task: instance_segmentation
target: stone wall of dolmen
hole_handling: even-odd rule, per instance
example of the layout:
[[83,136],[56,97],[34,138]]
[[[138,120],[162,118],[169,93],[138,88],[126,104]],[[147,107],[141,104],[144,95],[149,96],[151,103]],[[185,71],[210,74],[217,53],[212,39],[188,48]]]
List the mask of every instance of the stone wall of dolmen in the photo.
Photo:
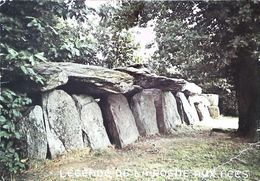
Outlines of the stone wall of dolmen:
[[193,125],[197,122],[214,119],[220,116],[218,105],[219,95],[211,94],[202,94],[202,91],[194,84],[189,85],[195,85],[178,92],[169,91],[156,88],[143,89],[129,94],[116,93],[107,94],[101,97],[95,97],[90,95],[71,93],[60,87],[40,93],[40,102],[29,109],[24,118],[18,124],[19,129],[23,134],[23,138],[24,148],[23,152],[25,157],[36,159],[41,159],[54,158],[70,151],[89,147],[94,150],[101,149],[105,149],[114,144],[118,148],[122,148],[137,141],[139,137],[144,137],[152,135],[168,135],[174,132],[184,125]]

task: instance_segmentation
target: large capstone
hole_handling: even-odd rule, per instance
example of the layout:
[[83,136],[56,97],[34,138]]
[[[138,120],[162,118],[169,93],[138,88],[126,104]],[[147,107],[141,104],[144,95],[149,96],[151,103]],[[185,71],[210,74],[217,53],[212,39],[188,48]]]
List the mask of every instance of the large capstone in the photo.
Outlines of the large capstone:
[[45,63],[39,63],[34,66],[35,71],[44,77],[46,81],[45,85],[39,87],[35,86],[34,89],[44,91],[52,89],[61,85],[65,85],[61,87],[68,92],[75,93],[88,94],[98,96],[105,94],[116,93],[125,93],[134,89],[133,84],[134,79],[131,75],[118,71],[96,66],[86,65],[74,63],[64,62],[47,62]]
[[141,135],[145,136],[146,135],[153,135],[159,133],[158,127],[157,125],[156,112],[155,103],[154,105],[155,100],[153,94],[151,90],[144,89],[142,92],[136,94],[132,97],[131,104],[131,108],[133,112],[133,114],[135,118],[136,124],[140,134]]
[[187,82],[184,86],[182,90],[182,92],[184,92],[187,96],[198,95],[202,93],[202,88],[197,85],[194,83]]
[[82,134],[80,117],[76,107],[73,99],[67,93],[62,90],[56,90],[43,94],[42,98],[44,117],[46,127],[47,137],[50,155],[52,158],[63,153],[67,151],[83,148],[83,141]]
[[110,95],[105,98],[102,99],[100,103],[104,119],[104,123],[106,127],[111,143],[115,144],[119,147],[123,147],[134,142],[138,139],[139,135],[136,125],[135,120],[132,113],[127,100],[124,95],[120,94],[116,94],[118,95]]
[[144,89],[159,89],[168,91],[177,92],[183,90],[185,86],[188,82],[186,80],[182,79],[169,78],[164,76],[159,76],[155,74],[151,74],[150,72],[143,69],[139,69],[132,67],[121,67],[114,69],[116,70],[124,72],[134,77],[134,84],[143,88]]
[[81,120],[81,126],[83,133],[83,140],[85,145],[89,145],[92,149],[102,149],[107,148],[110,144],[110,142],[104,126],[101,110],[98,104],[93,97],[92,97],[85,95],[74,95],[72,96],[76,103],[77,108],[79,112]]
[[22,135],[22,139],[21,145],[22,149],[23,157],[27,158],[40,159],[46,159],[47,153],[47,135],[45,129],[42,108],[37,105],[33,107],[29,109],[29,110],[25,115],[24,119],[20,120],[17,126]]
[[13,80],[12,79],[11,85],[13,85],[13,88],[23,92],[31,93],[32,92],[42,92],[51,90],[63,85],[67,84],[69,79],[68,75],[60,68],[56,66],[53,63],[49,62],[50,63],[46,62],[47,63],[36,64],[35,67],[32,67],[35,71],[39,75],[43,78],[45,84],[37,83],[27,77],[26,77],[19,75]]

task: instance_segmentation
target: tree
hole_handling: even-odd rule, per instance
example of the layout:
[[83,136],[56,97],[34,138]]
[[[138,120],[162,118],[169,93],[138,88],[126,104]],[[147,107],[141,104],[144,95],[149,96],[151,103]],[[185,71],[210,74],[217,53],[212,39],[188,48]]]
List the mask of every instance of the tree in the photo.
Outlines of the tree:
[[258,65],[259,59],[259,40],[260,36],[259,32],[260,15],[259,10],[260,6],[259,2],[220,2],[204,3],[205,2],[197,4],[201,10],[198,16],[195,20],[198,24],[197,26],[204,27],[204,30],[214,34],[212,41],[214,48],[225,50],[227,50],[220,54],[223,62],[230,65],[235,87],[237,92],[239,115],[239,127],[238,131],[239,135],[246,136],[254,139],[256,135],[257,126],[259,118],[260,118],[258,108],[259,110],[259,69]]
[[128,29],[135,25],[136,21],[132,20],[133,15],[135,8],[132,8],[127,2],[123,3],[117,2],[114,6],[110,4],[103,5],[99,10],[99,14],[101,17],[99,27],[96,27],[96,31],[94,35],[99,43],[99,47],[98,51],[102,54],[102,65],[107,67],[112,68],[120,66],[126,66],[132,64],[137,61],[134,53],[140,46],[134,41],[134,37],[133,33]]
[[[182,74],[189,76],[189,71],[193,73],[205,73],[202,79],[197,77],[200,82],[204,77],[207,84],[211,78],[211,82],[219,82],[220,87],[223,82],[229,86],[224,88],[232,88],[229,85],[233,85],[237,93],[239,117],[239,126],[238,133],[241,135],[254,138],[256,134],[257,125],[259,118],[259,95],[259,48],[260,16],[259,12],[260,6],[259,2],[236,2],[176,2],[172,2],[167,1],[163,2],[145,2],[139,10],[139,22],[143,24],[152,19],[157,19],[157,42],[159,45],[159,49],[154,59],[158,61],[162,64],[175,66],[180,68]],[[196,54],[201,60],[196,61]],[[182,38],[183,41],[178,42],[178,38]],[[198,35],[196,39],[194,35]],[[199,69],[192,69],[195,67]]]
[[[205,92],[209,92],[219,94],[221,98],[220,103],[221,112],[226,115],[238,116],[235,93],[231,74],[230,73],[230,63],[223,55],[227,52],[217,48],[219,44],[213,41],[215,37],[211,30],[207,30],[203,24],[195,26],[202,16],[198,11],[199,9],[197,3],[189,2],[175,2],[165,1],[163,2],[145,2],[142,11],[140,12],[139,21],[140,26],[145,26],[148,21],[152,20],[155,22],[156,42],[158,49],[154,54],[150,63],[152,68],[160,74],[163,74],[169,76],[183,78],[195,82],[201,86]],[[214,20],[207,20],[210,22]]]

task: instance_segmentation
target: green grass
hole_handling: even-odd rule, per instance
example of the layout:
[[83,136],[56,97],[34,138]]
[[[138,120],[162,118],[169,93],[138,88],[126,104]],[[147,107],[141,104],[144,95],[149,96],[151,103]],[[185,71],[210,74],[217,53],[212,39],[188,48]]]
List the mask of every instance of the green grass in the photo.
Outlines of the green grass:
[[[78,154],[70,154],[58,159],[39,163],[35,169],[35,163],[31,165],[30,169],[19,177],[22,180],[70,180],[83,181],[90,180],[108,180],[123,181],[127,180],[131,181],[148,180],[164,181],[171,180],[232,180],[260,180],[260,152],[259,147],[254,148],[246,151],[236,159],[231,160],[241,153],[241,151],[249,148],[249,143],[244,142],[236,138],[231,138],[229,134],[217,133],[210,137],[207,131],[202,134],[196,134],[180,136],[163,137],[148,139],[137,143],[124,150],[119,150],[112,148],[105,151],[97,151],[86,154],[82,153]],[[90,177],[82,175],[79,177],[72,177],[60,178],[60,170],[67,171],[74,169],[82,170],[87,169],[106,171],[113,173],[110,177],[103,176],[99,177]],[[214,167],[216,172],[213,172]]]

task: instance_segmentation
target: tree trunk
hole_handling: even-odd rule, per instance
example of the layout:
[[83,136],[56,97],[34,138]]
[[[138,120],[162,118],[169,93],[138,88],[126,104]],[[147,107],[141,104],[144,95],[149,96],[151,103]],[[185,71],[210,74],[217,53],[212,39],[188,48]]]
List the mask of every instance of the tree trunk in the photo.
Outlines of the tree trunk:
[[257,136],[257,128],[259,125],[259,118],[260,118],[259,114],[260,110],[259,105],[259,93],[260,95],[259,86],[259,77],[257,65],[257,59],[252,58],[252,54],[247,50],[240,49],[238,54],[237,69],[237,96],[238,100],[239,120],[239,125],[238,132],[240,136],[251,138],[249,139],[255,140]]

